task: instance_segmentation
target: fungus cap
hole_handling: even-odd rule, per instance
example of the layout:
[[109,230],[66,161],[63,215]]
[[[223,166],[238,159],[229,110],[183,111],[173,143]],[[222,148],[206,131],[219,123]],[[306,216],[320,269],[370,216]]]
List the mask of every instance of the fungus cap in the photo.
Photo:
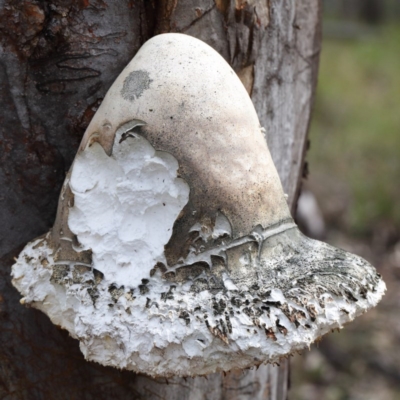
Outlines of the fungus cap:
[[250,98],[235,73],[219,54],[200,40],[181,34],[164,34],[147,41],[113,84],[87,129],[61,193],[56,221],[51,232],[26,245],[12,269],[13,283],[23,296],[22,302],[44,311],[54,323],[66,329],[77,339],[86,358],[103,364],[156,376],[193,376],[274,362],[296,350],[302,349],[332,329],[339,327],[378,303],[385,290],[385,285],[373,267],[359,257],[303,236],[291,218],[281,185]]

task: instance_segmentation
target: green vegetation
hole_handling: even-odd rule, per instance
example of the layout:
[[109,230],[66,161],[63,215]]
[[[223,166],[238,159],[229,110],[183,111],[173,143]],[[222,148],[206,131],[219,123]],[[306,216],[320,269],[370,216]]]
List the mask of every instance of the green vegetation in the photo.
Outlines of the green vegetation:
[[355,233],[372,232],[374,224],[384,221],[391,221],[400,228],[400,30],[400,26],[386,26],[372,36],[351,40],[336,40],[324,38],[320,68],[316,102],[310,135],[311,147],[308,156],[311,174],[317,171],[348,184],[351,200],[347,221],[348,228]]

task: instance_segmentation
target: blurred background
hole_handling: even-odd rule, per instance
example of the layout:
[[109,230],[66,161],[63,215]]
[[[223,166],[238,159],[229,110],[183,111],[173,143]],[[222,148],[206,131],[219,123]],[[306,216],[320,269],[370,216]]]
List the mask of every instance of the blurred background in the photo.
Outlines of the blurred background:
[[388,288],[387,294],[377,308],[358,318],[339,332],[328,335],[316,346],[293,359],[290,400],[390,400],[400,399],[400,0],[324,0],[323,40],[317,93],[310,133],[310,148],[307,155],[308,175],[304,182],[297,215],[299,224],[308,235],[360,255],[372,263],[383,276]]

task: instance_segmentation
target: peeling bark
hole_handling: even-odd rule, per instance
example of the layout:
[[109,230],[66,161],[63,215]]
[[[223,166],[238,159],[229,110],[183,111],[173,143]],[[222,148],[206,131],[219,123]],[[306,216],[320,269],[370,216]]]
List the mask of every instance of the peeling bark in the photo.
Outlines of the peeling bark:
[[136,398],[155,399],[285,399],[287,395],[288,363],[282,363],[279,367],[263,366],[258,369],[184,380],[156,381],[146,377],[112,369],[84,361],[77,344],[66,332],[58,329],[40,312],[20,306],[18,293],[12,288],[9,275],[12,258],[19,253],[23,244],[48,230],[54,220],[59,192],[66,173],[72,161],[84,131],[112,82],[146,40],[159,32],[181,32],[198,37],[214,47],[233,66],[251,95],[261,122],[266,129],[266,139],[291,205],[294,210],[303,164],[307,131],[316,79],[320,41],[320,4],[318,0],[284,1],[182,0],[135,1],[119,2],[108,0],[4,0],[0,6],[0,89],[2,105],[0,109],[0,183],[3,190],[0,196],[0,353],[0,397],[6,399]]

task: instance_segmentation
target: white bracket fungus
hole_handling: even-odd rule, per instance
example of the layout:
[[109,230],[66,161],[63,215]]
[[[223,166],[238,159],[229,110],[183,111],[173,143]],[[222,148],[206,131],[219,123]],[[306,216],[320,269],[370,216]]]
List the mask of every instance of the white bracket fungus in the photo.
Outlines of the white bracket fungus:
[[13,283],[24,296],[21,301],[45,312],[54,323],[66,329],[77,339],[86,358],[103,364],[156,376],[192,376],[274,362],[309,345],[331,329],[338,328],[377,304],[385,292],[385,285],[373,267],[361,258],[303,236],[291,218],[277,173],[265,142],[257,116],[248,94],[231,68],[215,51],[199,40],[181,34],[164,34],[149,40],[116,80],[89,126],[62,190],[55,224],[50,233],[26,245],[12,269]]

